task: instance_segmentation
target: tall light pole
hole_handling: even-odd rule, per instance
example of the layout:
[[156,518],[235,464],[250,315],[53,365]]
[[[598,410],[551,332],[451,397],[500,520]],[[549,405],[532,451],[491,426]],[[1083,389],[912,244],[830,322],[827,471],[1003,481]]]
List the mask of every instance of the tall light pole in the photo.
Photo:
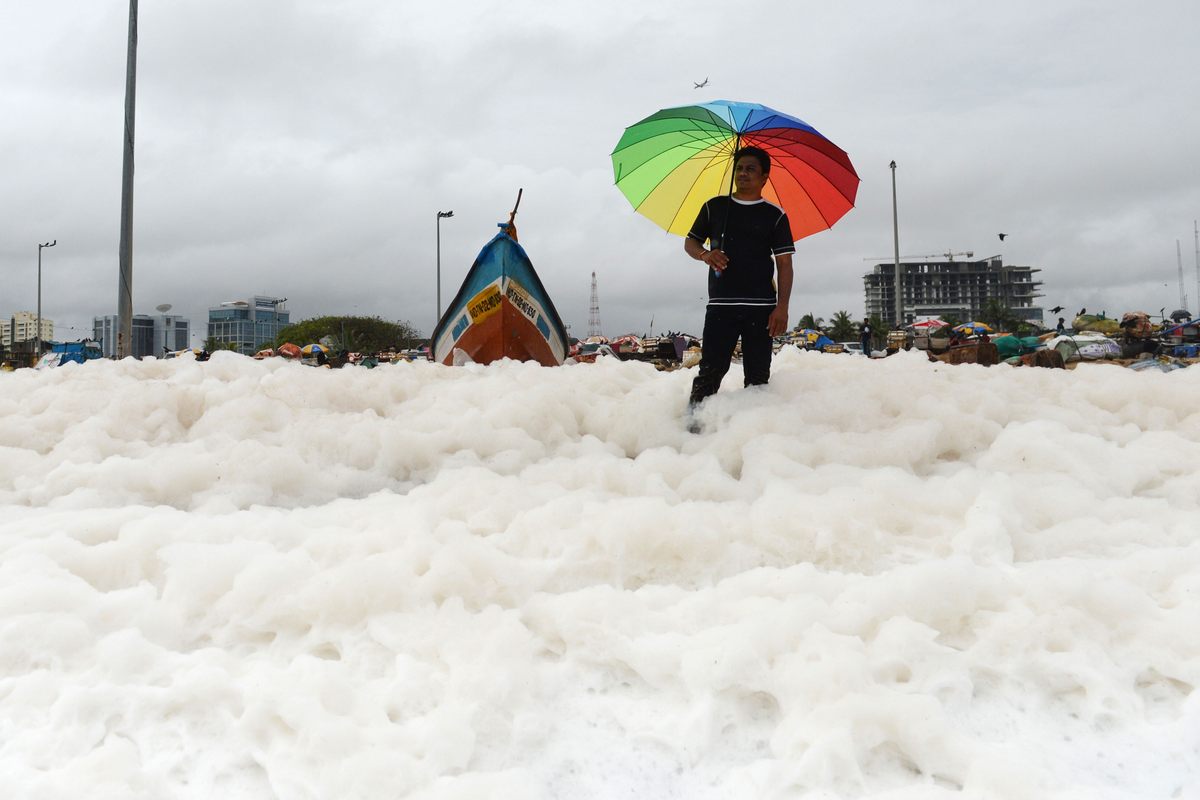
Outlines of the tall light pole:
[[41,329],[42,325],[41,318],[41,275],[42,249],[56,245],[56,239],[49,243],[42,243],[38,244],[38,271],[37,294],[37,316],[35,338],[36,336],[35,353],[35,364],[41,357]]
[[288,298],[276,298],[272,301],[273,311],[273,317],[272,340],[271,345],[273,350],[276,346],[276,342],[279,336],[280,331],[278,327],[278,305],[286,302]]
[[119,359],[132,355],[132,233],[135,113],[137,28],[137,0],[130,0],[128,29],[123,159],[119,258],[118,313],[115,353]]
[[436,267],[436,291],[437,313],[435,319],[435,327],[440,320],[441,314],[440,269],[440,225],[441,219],[446,218],[453,217],[453,210],[449,211],[437,211],[437,244]]
[[898,225],[896,179],[896,163],[893,159],[890,164],[892,175],[893,213],[894,241],[894,268],[895,290],[895,315],[897,328],[903,327],[902,287],[898,239]]

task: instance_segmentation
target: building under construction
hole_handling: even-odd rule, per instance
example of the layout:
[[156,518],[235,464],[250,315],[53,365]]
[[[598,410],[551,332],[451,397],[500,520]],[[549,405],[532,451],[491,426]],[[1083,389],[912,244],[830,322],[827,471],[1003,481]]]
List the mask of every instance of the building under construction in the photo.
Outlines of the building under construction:
[[[951,316],[965,322],[981,317],[986,303],[993,299],[1000,301],[1013,316],[1036,325],[1043,325],[1043,308],[1034,304],[1042,284],[1032,276],[1042,270],[1027,266],[1005,266],[1000,255],[978,260],[955,260],[951,253],[943,260],[900,261],[902,323],[907,324],[922,318]],[[896,316],[895,263],[878,263],[864,278],[867,317],[876,316],[883,321],[894,321]]]

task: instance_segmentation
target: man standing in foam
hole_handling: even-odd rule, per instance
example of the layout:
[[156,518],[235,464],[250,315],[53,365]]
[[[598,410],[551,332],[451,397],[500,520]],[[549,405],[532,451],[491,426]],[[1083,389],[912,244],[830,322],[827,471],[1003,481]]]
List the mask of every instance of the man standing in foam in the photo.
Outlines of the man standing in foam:
[[[757,147],[743,147],[734,154],[734,193],[712,198],[703,205],[684,243],[686,253],[710,267],[708,282],[709,296],[703,334],[701,361],[689,398],[689,411],[718,390],[729,368],[738,339],[742,340],[744,386],[769,383],[773,337],[786,332],[793,276],[792,255],[795,250],[787,215],[782,209],[761,197],[770,172],[769,154]],[[774,280],[778,271],[778,294]],[[696,432],[694,421],[689,427]]]

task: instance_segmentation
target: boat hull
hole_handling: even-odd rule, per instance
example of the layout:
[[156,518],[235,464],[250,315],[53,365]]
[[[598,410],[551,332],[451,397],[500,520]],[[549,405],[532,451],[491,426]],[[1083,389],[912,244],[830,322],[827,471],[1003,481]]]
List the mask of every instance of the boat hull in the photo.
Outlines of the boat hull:
[[485,364],[505,358],[537,362],[546,366],[561,365],[567,354],[567,337],[565,328],[523,248],[503,232],[488,243],[479,254],[462,286],[435,329],[433,339],[433,360],[449,365],[454,364],[456,349],[473,362]]

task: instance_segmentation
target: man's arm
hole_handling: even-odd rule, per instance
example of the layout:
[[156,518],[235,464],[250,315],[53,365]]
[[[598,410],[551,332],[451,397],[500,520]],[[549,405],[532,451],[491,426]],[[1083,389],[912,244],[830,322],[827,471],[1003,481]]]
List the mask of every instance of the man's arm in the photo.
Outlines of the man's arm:
[[728,257],[719,249],[707,250],[701,242],[689,236],[684,238],[684,250],[694,259],[702,261],[715,270],[719,272],[724,270],[728,263]]
[[793,280],[792,253],[775,255],[775,263],[778,276],[777,299],[777,305],[770,315],[768,323],[769,333],[772,337],[781,335],[787,331],[790,298]]

